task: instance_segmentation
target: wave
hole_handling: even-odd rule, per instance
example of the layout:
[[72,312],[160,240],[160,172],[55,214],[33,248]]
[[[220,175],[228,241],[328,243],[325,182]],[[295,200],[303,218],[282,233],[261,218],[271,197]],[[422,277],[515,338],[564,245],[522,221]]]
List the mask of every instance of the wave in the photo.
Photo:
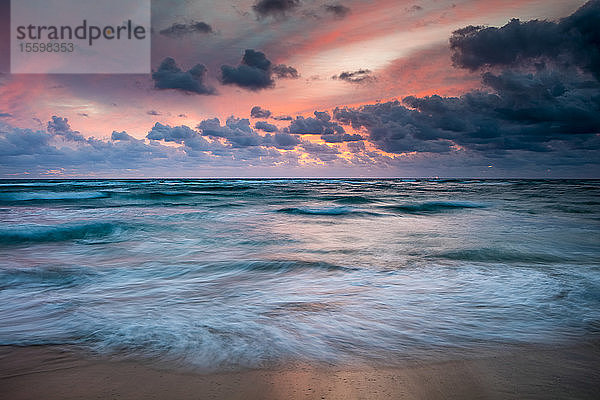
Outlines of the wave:
[[[595,206],[594,202],[588,202],[587,204],[583,203],[573,203],[569,205],[562,205],[560,204],[552,205],[548,208],[566,213],[577,214],[594,214],[598,212]],[[583,208],[578,206],[583,205]],[[587,205],[590,207],[585,207]]]
[[354,195],[356,196],[338,196],[330,198],[330,200],[343,204],[367,204],[375,202],[376,201],[372,199],[367,197]]
[[524,252],[522,251],[499,248],[478,248],[476,249],[464,249],[440,253],[436,257],[453,260],[491,263],[495,262],[500,263],[557,263],[570,261],[567,257],[563,257],[551,254],[543,253]]
[[250,185],[236,184],[223,184],[219,185],[211,184],[204,184],[194,183],[189,186],[206,191],[242,191],[255,188],[255,187]]
[[261,272],[269,274],[301,273],[305,271],[344,272],[353,272],[361,269],[357,267],[339,265],[323,261],[291,260],[282,259],[278,260],[259,259],[257,260],[245,260],[216,262],[191,266],[180,270],[181,274],[190,277],[199,274],[216,274],[213,276],[228,275],[241,275],[249,273],[257,273]]
[[125,228],[124,224],[104,222],[98,222],[94,223],[74,224],[63,224],[54,226],[38,225],[22,225],[5,228],[0,229],[0,244],[6,245],[36,242],[57,242],[81,239],[95,239],[119,233]]
[[433,202],[428,202],[405,204],[382,206],[386,209],[402,213],[415,214],[435,213],[464,209],[486,208],[486,205],[478,203],[469,202],[447,201],[431,201]]
[[33,201],[72,201],[92,199],[103,198],[109,197],[107,192],[91,191],[59,192],[41,192],[8,192],[0,193],[0,202],[17,202],[24,201],[22,202]]
[[84,267],[72,266],[62,267],[54,266],[52,267],[14,268],[0,269],[0,288],[4,289],[22,285],[37,285],[58,287],[62,288],[75,286],[81,284],[93,282],[99,274],[91,269]]
[[378,214],[355,209],[348,207],[325,207],[321,208],[311,207],[291,207],[287,208],[278,209],[277,211],[282,213],[300,215],[320,215],[331,216],[354,215],[378,215]]
[[153,191],[151,192],[143,192],[139,193],[131,192],[115,192],[115,197],[123,197],[128,199],[141,200],[167,200],[188,199],[194,197],[212,196],[225,197],[230,197],[239,196],[238,194],[213,192],[209,191]]

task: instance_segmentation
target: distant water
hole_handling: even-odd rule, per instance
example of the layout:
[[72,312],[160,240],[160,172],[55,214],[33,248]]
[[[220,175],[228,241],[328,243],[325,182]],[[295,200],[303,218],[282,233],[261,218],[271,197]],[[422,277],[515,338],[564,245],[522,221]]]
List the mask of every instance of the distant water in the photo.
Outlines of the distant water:
[[0,345],[75,344],[98,353],[166,360],[198,368],[258,367],[291,361],[309,362],[393,364],[399,360],[434,357],[505,344],[566,342],[600,333],[600,181],[452,180],[122,180],[0,181]]

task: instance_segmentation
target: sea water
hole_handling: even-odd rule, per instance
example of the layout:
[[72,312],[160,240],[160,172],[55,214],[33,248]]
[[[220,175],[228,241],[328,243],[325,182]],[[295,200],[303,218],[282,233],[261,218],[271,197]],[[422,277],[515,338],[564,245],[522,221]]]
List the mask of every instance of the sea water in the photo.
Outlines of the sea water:
[[175,180],[0,180],[0,345],[75,345],[96,353],[176,362],[184,366],[213,369],[268,366],[286,362],[341,363],[392,365],[400,360],[424,359],[513,344],[554,344],[592,337],[600,332],[600,180],[520,180],[305,179]]

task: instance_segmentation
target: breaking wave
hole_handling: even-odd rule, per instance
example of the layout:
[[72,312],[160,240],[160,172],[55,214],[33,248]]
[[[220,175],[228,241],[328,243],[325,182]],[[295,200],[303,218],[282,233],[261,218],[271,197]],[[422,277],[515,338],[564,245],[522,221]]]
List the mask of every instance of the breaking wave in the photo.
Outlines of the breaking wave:
[[106,222],[95,222],[93,223],[71,224],[63,224],[54,226],[42,225],[22,225],[10,227],[4,227],[0,229],[0,244],[6,245],[36,242],[58,242],[82,239],[95,239],[119,233],[126,228],[123,224]]
[[445,212],[454,210],[484,208],[487,206],[480,203],[452,201],[432,201],[430,202],[412,203],[382,206],[386,209],[402,213],[415,214],[434,213]]
[[300,215],[316,215],[331,216],[354,215],[378,215],[375,213],[359,210],[353,208],[347,207],[289,207],[287,208],[278,209],[277,211],[282,213]]
[[15,202],[44,201],[71,201],[103,198],[110,197],[106,192],[92,191],[83,191],[79,192],[75,191],[76,192],[8,192],[0,193],[0,202],[10,203]]

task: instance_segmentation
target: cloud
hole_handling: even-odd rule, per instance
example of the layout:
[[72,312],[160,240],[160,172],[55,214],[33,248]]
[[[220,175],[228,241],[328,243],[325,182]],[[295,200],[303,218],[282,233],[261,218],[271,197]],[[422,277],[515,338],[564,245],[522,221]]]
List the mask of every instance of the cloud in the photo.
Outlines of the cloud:
[[369,140],[382,150],[392,153],[400,153],[418,151],[438,153],[450,151],[452,144],[449,140],[439,137],[439,132],[432,133],[430,128],[425,125],[419,126],[414,116],[416,112],[403,106],[398,101],[386,103],[367,105],[355,109],[345,108],[335,110],[334,115],[337,120],[350,125],[356,129],[364,129],[368,134]]
[[272,133],[273,132],[277,132],[278,130],[277,126],[270,124],[265,121],[257,121],[255,124],[255,129],[258,129],[263,131]]
[[343,72],[338,75],[331,76],[334,80],[338,79],[351,83],[366,83],[374,81],[376,79],[371,74],[372,72],[367,69],[362,69],[352,72]]
[[225,126],[221,126],[220,120],[216,118],[204,120],[198,124],[198,128],[204,136],[216,137],[225,139],[235,147],[259,146],[262,142],[262,137],[252,130],[248,119],[239,119],[232,117],[227,119]]
[[90,138],[85,138],[78,132],[71,129],[66,118],[54,116],[48,123],[47,131],[16,128],[5,124],[0,124],[0,171],[5,174],[11,171],[18,173],[28,172],[33,176],[42,176],[47,170],[61,170],[66,169],[87,175],[91,172],[99,173],[110,170],[120,172],[125,169],[143,162],[147,166],[155,166],[160,165],[161,161],[177,155],[177,150],[159,145],[149,145],[132,137],[125,132],[113,132],[112,136],[116,139],[107,141]]
[[349,141],[356,141],[364,139],[359,135],[355,134],[353,135],[347,134],[342,126],[335,122],[332,123],[330,113],[315,111],[314,113],[315,117],[309,117],[307,118],[300,116],[291,122],[288,128],[290,133],[303,135],[308,134],[320,135],[321,139],[330,143],[337,143]]
[[450,39],[450,45],[453,52],[452,60],[456,66],[475,70],[485,67],[505,67],[519,65],[525,63],[530,64],[534,61],[549,61],[559,64],[572,64],[588,71],[600,79],[600,30],[598,22],[600,18],[600,1],[594,0],[587,3],[571,15],[556,22],[535,20],[523,22],[515,18],[502,27],[469,26],[455,31]]
[[184,125],[172,127],[168,125],[164,125],[157,122],[146,137],[151,140],[161,140],[167,142],[173,142],[179,144],[183,144],[186,151],[218,151],[223,149],[223,146],[217,142],[209,142],[198,132],[189,127]]
[[281,132],[271,136],[274,146],[283,149],[287,149],[289,150],[294,148],[302,142],[298,137],[285,132]]
[[138,140],[131,136],[125,131],[117,132],[119,131],[113,131],[111,135],[111,140],[114,141],[131,141]]
[[199,134],[192,129],[184,125],[180,126],[173,127],[166,125],[157,122],[151,130],[147,135],[147,138],[153,140],[162,140],[168,142],[174,142],[180,144],[182,144],[186,139],[190,139]]
[[339,158],[340,151],[336,148],[323,144],[316,143],[304,140],[300,146],[309,154],[323,161],[333,161]]
[[224,65],[221,68],[223,84],[230,84],[251,90],[258,90],[273,87],[274,83],[270,69],[271,63],[263,53],[251,49],[247,49],[239,66],[235,67]]
[[325,142],[332,143],[351,142],[364,140],[362,136],[358,134],[323,134],[325,135],[321,135],[321,140],[322,138]]
[[246,49],[240,64],[236,67],[225,65],[221,66],[221,71],[222,75],[221,80],[224,85],[235,85],[242,88],[255,91],[274,87],[275,83],[273,79],[273,75],[280,78],[297,78],[299,75],[295,68],[281,64],[273,67],[271,61],[267,59],[264,53],[250,49]]
[[264,109],[259,106],[254,106],[251,110],[251,117],[254,118],[268,118],[272,116],[271,111]]
[[384,151],[397,153],[417,151],[438,153],[452,151],[456,145],[490,154],[516,150],[535,152],[550,152],[562,149],[598,148],[600,128],[600,98],[599,85],[574,76],[566,80],[564,71],[544,72],[525,74],[512,71],[505,71],[500,74],[485,73],[482,81],[491,91],[471,91],[459,97],[444,97],[435,95],[420,98],[411,96],[405,97],[402,104],[398,101],[363,106],[355,109],[339,108],[333,113],[337,120],[351,125],[356,129],[364,129],[373,143]]
[[171,89],[180,90],[187,93],[194,93],[207,95],[214,94],[215,90],[204,83],[207,69],[204,65],[200,64],[196,65],[188,71],[182,71],[176,64],[173,58],[168,57],[163,60],[157,71],[151,73],[157,89]]
[[49,144],[52,138],[52,135],[42,131],[34,131],[26,129],[9,129],[5,126],[0,127],[0,155],[2,155],[2,161],[9,162],[9,157],[28,156],[43,154],[57,154],[56,149],[51,148]]
[[324,7],[325,11],[330,13],[332,14],[337,18],[344,18],[351,12],[350,8],[340,4],[331,4],[329,5],[324,5]]
[[197,33],[204,34],[208,34],[213,32],[212,27],[208,24],[204,22],[196,22],[192,21],[191,23],[174,23],[169,27],[159,31],[160,34],[169,37],[175,38],[179,38],[188,35]]
[[201,122],[198,127],[202,135],[211,137],[224,139],[235,148],[241,148],[262,146],[267,147],[275,147],[283,149],[291,149],[301,142],[297,137],[286,132],[277,133],[274,135],[268,134],[262,136],[252,129],[248,119],[229,117],[223,127],[218,118],[208,119]]
[[[33,177],[50,175],[57,171],[63,171],[66,175],[97,176],[134,173],[161,174],[183,173],[197,175],[199,171],[205,173],[211,167],[216,175],[222,175],[225,168],[235,168],[233,174],[239,174],[239,168],[256,167],[270,167],[277,165],[298,166],[299,152],[284,152],[280,150],[293,150],[301,141],[297,136],[284,132],[261,136],[250,128],[248,120],[229,118],[225,126],[221,126],[217,120],[207,120],[201,123],[205,131],[201,132],[184,125],[174,127],[156,122],[145,139],[136,139],[125,131],[113,131],[109,140],[86,138],[78,132],[71,129],[66,118],[55,116],[48,124],[48,130],[36,130],[22,129],[0,122],[0,175],[23,174]],[[206,136],[213,136],[221,138],[210,142]]]
[[[576,165],[597,165],[597,152],[600,148],[600,85],[595,56],[600,35],[599,25],[588,22],[599,16],[600,2],[594,1],[586,4],[572,15],[557,22],[513,20],[501,28],[467,27],[454,32],[450,42],[454,63],[457,67],[473,70],[484,69],[481,79],[482,89],[467,92],[459,97],[431,96],[407,96],[403,100],[367,105],[355,108],[346,107],[336,108],[333,113],[335,120],[364,132],[377,148],[395,154],[419,154],[426,153],[457,165],[462,158],[463,165],[493,160],[493,165],[512,170],[525,165],[529,168],[572,168]],[[351,142],[348,147],[352,151],[361,150]]]
[[269,16],[276,17],[284,17],[288,13],[296,9],[300,6],[300,0],[259,0],[252,8],[258,17],[261,18]]
[[12,116],[12,114],[8,113],[2,113],[4,112],[0,113],[0,118],[11,118]]
[[72,130],[67,120],[69,119],[55,116],[52,116],[52,120],[48,122],[47,127],[48,132],[52,135],[59,136],[67,140],[79,142],[86,141],[86,139],[77,131]]
[[406,9],[407,12],[415,12],[422,11],[423,9],[423,7],[415,4],[415,5],[412,6]]
[[297,70],[293,67],[284,65],[285,64],[280,64],[273,67],[272,70],[276,77],[280,78],[297,79],[300,77],[300,76]]
[[162,115],[160,113],[155,110],[150,110],[145,114],[149,115],[156,116]]
[[364,143],[364,141],[358,141],[354,142],[351,142],[347,144],[348,149],[353,153],[357,154],[358,153],[364,152],[366,151],[366,147]]

